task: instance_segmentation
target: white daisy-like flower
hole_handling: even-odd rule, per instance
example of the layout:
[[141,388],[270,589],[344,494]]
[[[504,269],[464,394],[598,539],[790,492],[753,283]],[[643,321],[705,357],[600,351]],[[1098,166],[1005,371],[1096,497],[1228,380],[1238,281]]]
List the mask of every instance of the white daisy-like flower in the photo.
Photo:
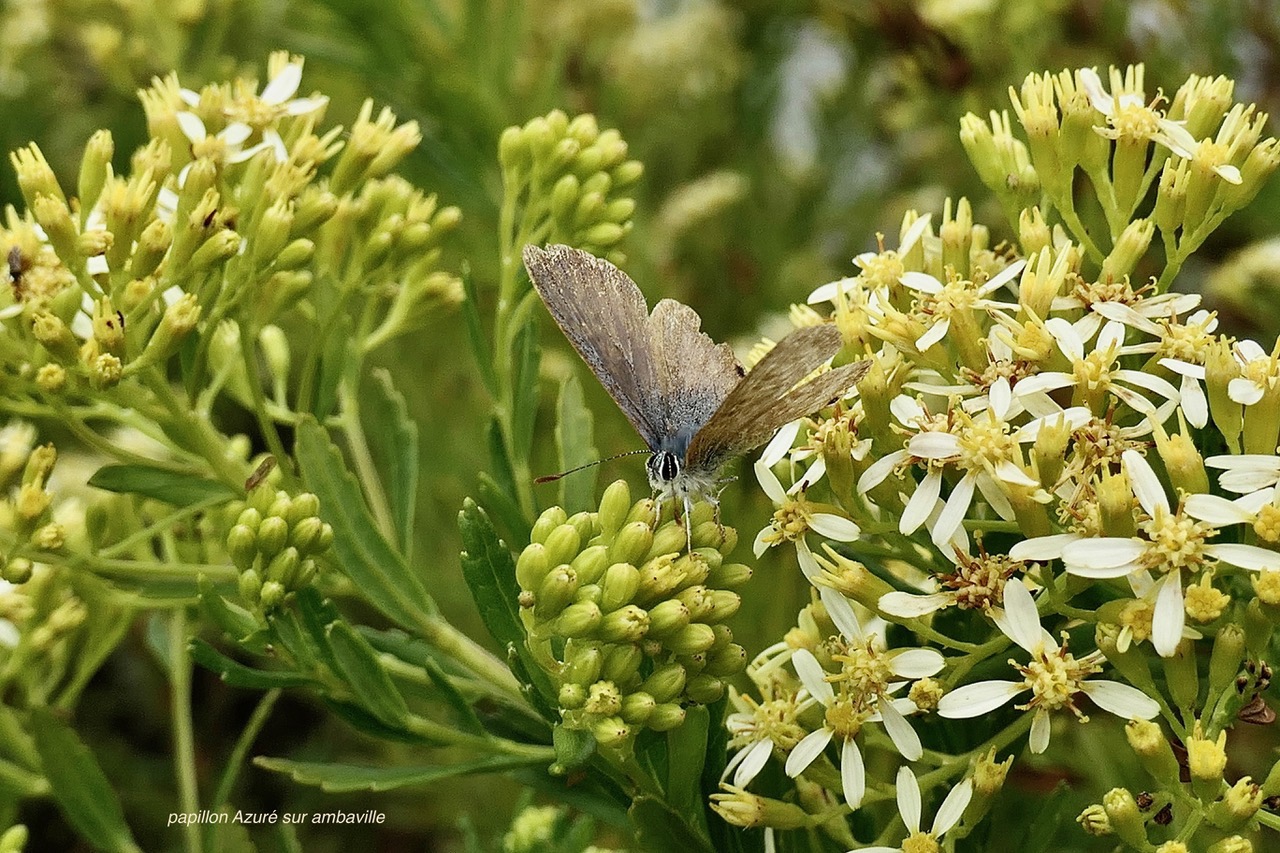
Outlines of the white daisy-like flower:
[[[1125,136],[1146,138],[1166,148],[1182,159],[1193,159],[1200,144],[1186,129],[1183,123],[1168,119],[1160,112],[1148,106],[1141,88],[1141,72],[1137,69],[1134,79],[1123,81],[1118,70],[1112,68],[1111,81],[1115,97],[1107,93],[1097,72],[1090,67],[1077,72],[1083,88],[1094,108],[1107,117],[1107,126],[1093,128],[1101,135],[1113,140]],[[1229,164],[1218,164],[1212,171],[1231,184],[1238,184],[1242,181],[1239,169]]]
[[1268,353],[1253,340],[1241,340],[1234,345],[1233,352],[1240,365],[1242,375],[1229,381],[1227,391],[1230,399],[1247,407],[1255,404],[1261,400],[1266,392],[1275,388],[1280,382],[1280,360],[1275,353]]
[[[886,257],[892,262],[897,262],[919,242],[929,227],[931,220],[931,214],[926,214],[915,219],[902,235],[899,249],[880,252],[864,252],[855,257],[852,261],[863,271],[857,276],[844,278],[820,286],[811,293],[807,300],[808,304],[817,304],[823,302],[837,302],[842,295],[847,295],[858,290],[861,280],[866,272],[882,264]],[[873,291],[872,295],[878,301],[878,294]]]
[[861,853],[917,853],[941,850],[938,841],[959,822],[974,795],[972,779],[966,778],[952,788],[939,807],[931,826],[927,832],[921,831],[922,807],[922,796],[917,777],[909,767],[903,766],[898,771],[895,788],[899,811],[909,835],[899,847],[877,846],[860,848]]
[[1151,719],[1161,711],[1158,703],[1138,689],[1115,681],[1090,678],[1102,670],[1103,654],[1098,649],[1078,659],[1063,646],[1059,646],[1041,625],[1034,598],[1021,579],[1012,579],[1005,586],[1005,618],[999,625],[1002,632],[1031,656],[1026,665],[1012,664],[1022,677],[1019,681],[1003,680],[981,681],[959,687],[943,695],[937,709],[940,716],[947,718],[971,718],[992,712],[1029,689],[1033,697],[1018,709],[1034,712],[1029,742],[1032,753],[1044,753],[1050,739],[1050,713],[1063,708],[1070,709],[1082,723],[1089,720],[1074,702],[1081,692],[1101,708],[1124,719]]
[[937,576],[944,589],[919,594],[895,591],[882,595],[877,604],[879,611],[901,618],[917,618],[951,606],[984,611],[997,620],[1001,619],[1004,584],[1011,576],[1024,570],[1026,564],[1005,555],[988,554],[981,548],[976,556],[959,549],[941,550],[957,568],[953,573]]
[[1152,624],[1152,643],[1161,656],[1172,656],[1183,634],[1186,622],[1183,569],[1196,574],[1217,560],[1249,570],[1280,569],[1280,553],[1251,545],[1230,543],[1210,544],[1208,540],[1220,527],[1243,522],[1238,512],[1226,510],[1209,496],[1192,496],[1176,511],[1172,510],[1161,483],[1145,459],[1137,451],[1127,450],[1122,456],[1122,465],[1146,517],[1139,525],[1139,537],[1086,537],[1067,543],[1060,554],[1067,573],[1088,578],[1122,578],[1132,574],[1155,572],[1163,575],[1156,580],[1155,607]]
[[310,115],[325,107],[329,101],[326,95],[300,98],[295,97],[301,82],[303,69],[303,59],[295,57],[284,63],[266,85],[260,95],[237,92],[238,97],[226,105],[225,112],[229,118],[260,128],[265,128],[282,117]]
[[813,503],[807,500],[802,490],[794,495],[788,494],[775,474],[760,461],[753,466],[758,482],[775,507],[775,513],[769,525],[762,529],[755,539],[753,546],[754,555],[759,557],[770,547],[785,541],[795,541],[802,569],[810,579],[817,573],[818,568],[804,537],[810,530],[832,541],[849,542],[856,540],[862,532],[856,523],[835,511],[837,507]]
[[1213,456],[1205,459],[1205,466],[1223,471],[1219,476],[1219,484],[1224,490],[1240,494],[1255,492],[1275,485],[1280,482],[1280,456],[1269,454],[1238,454]]
[[733,774],[732,785],[742,788],[747,787],[765,766],[774,752],[789,753],[808,733],[798,722],[798,716],[814,704],[814,700],[805,692],[788,689],[775,679],[761,684],[762,700],[757,701],[730,688],[730,704],[736,709],[725,717],[725,725],[730,735],[729,748],[738,750],[728,762],[721,776],[721,782]]
[[913,271],[905,272],[899,279],[902,284],[919,294],[923,294],[930,314],[936,319],[926,332],[915,341],[915,346],[920,352],[924,352],[947,336],[950,327],[952,314],[959,311],[983,311],[993,308],[1017,309],[1017,306],[997,302],[986,298],[1014,280],[1026,265],[1026,261],[1021,259],[1009,265],[985,282],[975,287],[972,282],[956,279],[944,283],[928,273]]
[[[1125,325],[1111,320],[1099,331],[1093,350],[1085,352],[1086,339],[1075,326],[1060,317],[1053,317],[1045,322],[1045,327],[1053,337],[1059,349],[1072,362],[1073,372],[1047,371],[1020,380],[1014,388],[1015,396],[1047,392],[1067,387],[1075,387],[1078,403],[1088,406],[1095,414],[1104,415],[1108,408],[1106,394],[1112,395],[1137,412],[1151,416],[1162,422],[1172,413],[1179,400],[1178,390],[1165,380],[1146,372],[1118,367],[1117,363],[1125,336]],[[1158,407],[1129,385],[1164,397],[1164,402]]]
[[906,682],[892,679],[918,679],[936,674],[946,663],[938,651],[924,648],[884,650],[877,636],[864,634],[849,602],[831,588],[823,588],[820,595],[829,615],[841,633],[831,657],[841,667],[838,673],[828,673],[809,649],[799,649],[792,655],[792,664],[808,692],[825,710],[823,726],[802,739],[789,754],[785,767],[787,775],[796,777],[821,755],[833,740],[841,740],[840,769],[845,800],[854,810],[860,806],[866,787],[864,760],[856,739],[866,722],[880,722],[899,753],[909,761],[918,760],[923,753],[922,742],[904,715],[917,710],[912,700],[892,697]]

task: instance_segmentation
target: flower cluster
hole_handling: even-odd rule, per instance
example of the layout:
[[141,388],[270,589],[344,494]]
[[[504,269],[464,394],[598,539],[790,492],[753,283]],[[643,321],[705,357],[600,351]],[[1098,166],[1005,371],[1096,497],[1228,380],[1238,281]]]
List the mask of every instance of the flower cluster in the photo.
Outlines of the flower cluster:
[[[708,704],[723,696],[725,679],[742,670],[746,654],[724,622],[741,606],[735,589],[749,579],[751,572],[745,565],[724,561],[736,543],[735,531],[718,526],[709,504],[699,504],[684,522],[660,518],[651,498],[632,503],[628,484],[619,480],[605,490],[597,512],[585,512],[569,517],[558,506],[543,512],[534,526],[530,544],[520,554],[515,567],[529,650],[556,682],[561,716],[568,727],[589,730],[603,747],[626,743],[644,727],[663,732],[684,722],[684,703]],[[682,523],[690,524],[694,550],[683,555],[687,534]]]
[[[1203,819],[1222,837],[1252,827],[1263,788],[1248,781],[1225,782],[1222,746],[1234,724],[1267,719],[1265,665],[1280,602],[1280,350],[1222,336],[1197,295],[1167,291],[1181,264],[1228,215],[1248,202],[1280,162],[1280,143],[1260,137],[1266,118],[1251,106],[1231,105],[1231,81],[1192,78],[1167,102],[1145,96],[1141,67],[1111,71],[1109,85],[1092,69],[1029,77],[1012,99],[1027,141],[1016,139],[1007,116],[962,121],[962,138],[983,179],[1000,197],[1021,240],[995,246],[965,200],[947,204],[940,221],[908,212],[896,247],[856,257],[857,274],[817,288],[792,320],[835,323],[852,355],[873,362],[855,397],[781,430],[754,468],[776,511],[755,550],[790,542],[816,596],[795,630],[747,669],[761,698],[740,697],[730,719],[732,784],[713,804],[732,821],[771,755],[782,760],[804,818],[776,806],[775,831],[818,826],[839,844],[858,843],[827,799],[806,794],[806,780],[857,810],[887,795],[891,781],[875,779],[869,768],[899,765],[895,791],[910,835],[900,849],[938,849],[936,835],[965,836],[990,805],[965,776],[979,755],[1025,743],[1042,754],[1062,721],[1089,722],[1094,707],[1128,721],[1130,737],[1159,765],[1157,801],[1175,804],[1172,824],[1118,788],[1081,819],[1089,832],[1112,833],[1137,850],[1188,839]],[[927,789],[961,778],[942,803],[931,835],[920,830],[921,801],[912,762],[925,762]],[[943,719],[994,718],[994,736],[982,743],[959,744]],[[1191,781],[1180,775],[1169,744],[1186,745]],[[1147,253],[1157,230],[1165,247],[1162,270]],[[1207,689],[1197,673],[1201,656],[1208,660]],[[1080,194],[1077,171],[1093,189]],[[1014,677],[998,677],[1005,658]]]
[[235,519],[227,535],[226,547],[231,560],[239,571],[239,592],[244,599],[263,611],[272,610],[280,606],[288,595],[311,583],[318,570],[315,557],[327,551],[333,541],[333,529],[318,516],[319,502],[314,494],[304,493],[293,495],[264,483],[249,491],[245,500],[232,503],[226,512]]

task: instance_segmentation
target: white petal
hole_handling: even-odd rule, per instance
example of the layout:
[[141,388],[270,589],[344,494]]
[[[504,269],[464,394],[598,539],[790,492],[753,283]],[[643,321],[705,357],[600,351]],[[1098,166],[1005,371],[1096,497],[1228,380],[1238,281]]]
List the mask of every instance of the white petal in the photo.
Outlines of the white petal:
[[1062,353],[1073,363],[1084,359],[1084,342],[1075,328],[1067,321],[1060,317],[1053,317],[1045,321],[1045,328],[1050,332]]
[[1009,638],[1022,648],[1034,655],[1043,647],[1043,631],[1035,602],[1028,589],[1020,578],[1012,578],[1006,583],[1003,600],[1007,624],[1001,626]]
[[923,648],[895,650],[888,653],[892,673],[899,677],[909,679],[918,679],[934,675],[945,666],[945,658],[941,653],[933,649]]
[[289,62],[268,84],[264,89],[260,97],[261,102],[271,105],[279,105],[290,99],[297,91],[302,77],[302,68],[299,63]]
[[816,579],[820,576],[822,571],[805,540],[801,539],[796,540],[797,560],[804,577],[812,583],[816,583]]
[[959,437],[950,433],[931,431],[914,434],[908,442],[907,449],[914,456],[925,459],[935,459],[942,460],[954,458],[960,454],[961,448]]
[[970,471],[957,483],[932,528],[932,541],[940,548],[944,548],[955,532],[957,528],[961,527],[970,507],[975,486],[975,475]]
[[973,786],[972,779],[966,778],[951,789],[936,813],[931,829],[932,834],[937,838],[943,835],[958,823],[971,800],[973,792]]
[[794,778],[804,771],[825,749],[832,737],[832,732],[824,727],[808,735],[798,742],[789,755],[785,764],[785,771],[788,776]]
[[1155,375],[1136,370],[1122,369],[1113,372],[1113,377],[1154,392],[1167,399],[1174,400],[1178,398],[1178,391],[1167,381]]
[[1254,514],[1237,503],[1218,496],[1207,494],[1195,494],[1186,498],[1185,509],[1189,515],[1218,527],[1235,524],[1252,522]]
[[1034,488],[1040,485],[1038,481],[1032,478],[1017,464],[1009,460],[1003,460],[996,465],[995,473],[1000,480],[1011,484]]
[[1040,561],[1061,558],[1065,547],[1071,543],[1079,541],[1083,538],[1080,534],[1072,533],[1064,533],[1026,539],[1016,543],[1010,548],[1009,555],[1013,559],[1025,561]]
[[306,98],[296,98],[283,105],[287,114],[292,116],[303,115],[307,115],[324,107],[328,104],[329,100],[327,96],[315,96]]
[[818,534],[834,541],[843,542],[853,542],[860,536],[861,530],[856,523],[842,516],[829,513],[814,513],[809,520],[809,527]]
[[752,466],[757,479],[762,489],[776,507],[787,502],[786,492],[777,477],[768,466],[764,465],[762,460],[757,462]]
[[177,123],[184,136],[192,143],[198,143],[204,141],[207,137],[207,132],[201,119],[193,113],[185,111],[180,111],[174,114]]
[[1192,376],[1184,375],[1181,380],[1179,389],[1181,405],[1189,423],[1196,428],[1202,428],[1207,425],[1209,414],[1206,396],[1198,381]]
[[979,293],[984,296],[997,290],[1012,280],[1022,272],[1026,265],[1026,259],[1020,259],[1004,268],[979,288]]
[[904,592],[895,591],[882,595],[877,604],[878,609],[892,616],[907,619],[923,616],[955,603],[955,592],[943,592],[924,595],[915,595]]
[[856,279],[850,278],[845,278],[819,286],[807,298],[807,304],[817,304],[823,302],[834,302],[839,294],[850,289]]
[[1123,323],[1153,335],[1161,335],[1161,328],[1156,324],[1127,305],[1116,302],[1098,302],[1091,306],[1092,310],[1109,320]]
[[886,732],[901,755],[909,761],[916,761],[921,757],[923,750],[919,737],[911,725],[905,718],[894,702],[882,700],[877,704]]
[[875,461],[862,475],[859,479],[857,489],[860,494],[865,494],[883,482],[892,472],[895,467],[910,458],[906,449],[892,452]]
[[904,394],[900,394],[890,401],[890,411],[898,421],[904,425],[911,426],[924,419],[926,414],[921,405],[917,400]]
[[1020,380],[1013,388],[1015,395],[1021,397],[1026,395],[1051,391],[1075,384],[1076,380],[1072,374],[1054,371],[1046,371]]
[[931,294],[940,293],[943,289],[943,284],[935,277],[926,273],[914,271],[909,271],[902,274],[899,279],[900,283],[916,291]]
[[899,532],[907,536],[913,533],[924,523],[935,508],[941,490],[942,476],[940,471],[930,468],[908,501],[900,519]]
[[940,341],[947,335],[950,325],[950,317],[938,321],[916,340],[915,345],[916,349],[923,353]]
[[932,213],[917,217],[902,235],[898,255],[904,255],[913,248],[927,230],[932,218]]
[[1122,455],[1123,466],[1135,494],[1144,510],[1150,515],[1155,516],[1157,508],[1167,512],[1171,508],[1162,486],[1154,471],[1144,457],[1135,450],[1130,449],[1124,451]]
[[781,427],[766,446],[757,464],[760,464],[767,468],[771,468],[786,456],[795,440],[801,425],[801,420],[795,420]]
[[[980,471],[976,478],[976,486],[983,497],[995,512],[1005,521],[1013,521],[1017,518],[1004,488],[989,474],[985,471]],[[1039,482],[1031,481],[1034,485],[1038,486]]]
[[939,715],[945,718],[971,718],[988,713],[1005,704],[1014,697],[1028,689],[1023,683],[1001,680],[988,680],[961,686],[943,695],[938,704],[937,709]]
[[1034,713],[1029,739],[1029,749],[1034,754],[1041,754],[1046,750],[1049,744],[1051,731],[1051,722],[1049,713],[1043,708],[1038,708]]
[[1221,164],[1214,167],[1213,171],[1226,182],[1234,185],[1238,185],[1242,183],[1242,176],[1240,170],[1236,166],[1229,164]]
[[1082,683],[1081,688],[1099,707],[1124,719],[1138,719],[1149,720],[1160,714],[1160,706],[1156,701],[1141,691],[1129,685],[1107,680],[1090,680]]
[[772,753],[772,742],[767,739],[756,743],[748,749],[746,755],[739,765],[734,775],[733,785],[740,787],[746,787],[759,773],[764,767]]
[[1006,377],[1001,376],[991,385],[988,394],[990,401],[990,411],[999,421],[1004,421],[1009,411],[1012,400],[1012,394],[1011,387]]
[[252,134],[253,130],[251,126],[243,122],[232,122],[227,125],[217,134],[218,138],[222,140],[228,145],[234,147],[238,147],[248,139]]
[[1062,558],[1069,568],[1099,569],[1126,566],[1139,559],[1147,548],[1141,540],[1124,537],[1104,537],[1100,538],[1083,538],[1068,544],[1063,548]]
[[908,766],[903,766],[898,771],[895,784],[896,794],[899,810],[908,833],[913,835],[919,833],[922,810],[922,799],[918,781],[913,771]]
[[1251,380],[1243,378],[1234,378],[1228,384],[1228,397],[1233,401],[1248,406],[1256,404],[1263,397],[1264,389],[1260,384]]
[[1034,441],[1038,435],[1039,431],[1047,425],[1058,426],[1065,424],[1069,429],[1073,431],[1083,426],[1092,419],[1092,414],[1086,407],[1071,407],[1067,409],[1033,419],[1015,432],[1014,436],[1016,440],[1022,443]]
[[1173,655],[1181,639],[1185,618],[1181,572],[1175,570],[1165,575],[1157,584],[1158,589],[1153,613],[1151,641],[1158,653],[1163,657],[1169,657]]
[[862,628],[850,603],[842,594],[830,587],[825,586],[820,589],[820,598],[830,618],[843,637],[850,641],[860,641],[864,637]]
[[792,656],[792,663],[801,681],[810,694],[825,706],[830,704],[834,699],[834,693],[830,683],[824,681],[825,673],[821,665],[810,651],[802,648],[797,650]]
[[1249,570],[1275,570],[1280,569],[1280,553],[1256,546],[1241,544],[1224,543],[1206,546],[1205,551],[1210,555],[1226,563]]
[[1247,338],[1239,341],[1235,344],[1234,349],[1237,357],[1246,363],[1260,359],[1267,358],[1269,354],[1255,341]]
[[760,530],[753,542],[753,553],[756,558],[760,558],[768,549],[770,545],[768,538],[774,529],[771,524]]
[[841,778],[845,799],[852,809],[858,809],[865,793],[865,769],[862,756],[853,737],[844,740],[841,755]]
[[789,493],[809,488],[819,481],[825,473],[826,469],[826,456],[819,456],[813,464],[806,470],[804,474],[793,486]]
[[1206,375],[1204,366],[1200,365],[1191,364],[1187,362],[1170,358],[1160,358],[1159,364],[1182,376],[1188,376],[1203,381]]

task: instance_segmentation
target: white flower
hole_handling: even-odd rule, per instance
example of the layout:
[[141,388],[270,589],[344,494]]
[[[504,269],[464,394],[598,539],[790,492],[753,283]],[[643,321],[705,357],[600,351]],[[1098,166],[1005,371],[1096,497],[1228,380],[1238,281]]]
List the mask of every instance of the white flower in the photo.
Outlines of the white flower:
[[1008,308],[1013,307],[987,299],[988,296],[1006,285],[1016,277],[1026,265],[1025,260],[1019,260],[1006,267],[981,285],[975,288],[971,282],[960,280],[949,281],[945,284],[930,274],[916,271],[905,272],[900,278],[900,282],[917,293],[925,294],[932,314],[937,319],[927,331],[916,340],[915,345],[920,352],[924,352],[946,337],[950,328],[951,316],[954,311],[985,310],[1000,307]]
[[[807,299],[808,304],[816,304],[822,302],[837,302],[841,296],[857,291],[866,272],[886,258],[896,263],[919,242],[928,229],[931,219],[931,214],[926,214],[915,219],[902,235],[899,249],[882,252],[869,252],[863,253],[854,258],[854,262],[864,272],[853,278],[848,277],[822,285],[813,291]],[[879,303],[880,291],[876,290],[869,294]]]
[[1230,399],[1245,406],[1251,406],[1259,402],[1267,391],[1276,387],[1280,380],[1280,363],[1274,354],[1268,354],[1262,347],[1252,340],[1244,340],[1236,343],[1232,350],[1241,367],[1242,375],[1229,381],[1227,391]]
[[762,700],[758,702],[730,688],[730,702],[736,710],[726,716],[725,724],[730,736],[729,747],[739,750],[726,765],[721,777],[722,782],[733,772],[733,786],[744,788],[759,774],[775,751],[789,752],[806,736],[806,731],[797,721],[798,716],[815,703],[804,691],[787,690],[774,679],[761,684]]
[[823,726],[802,739],[789,754],[785,767],[788,776],[796,777],[821,755],[833,740],[841,740],[840,769],[845,800],[854,810],[860,806],[866,787],[864,759],[855,738],[867,722],[881,722],[898,752],[909,761],[918,760],[924,752],[919,737],[903,715],[917,710],[912,700],[891,698],[906,682],[890,679],[917,679],[936,674],[946,664],[941,654],[929,648],[882,650],[875,636],[865,636],[848,601],[830,588],[822,588],[820,595],[829,615],[843,635],[836,643],[832,659],[842,667],[839,673],[828,674],[811,651],[801,648],[792,655],[792,664],[805,688],[825,709]]
[[974,557],[962,549],[940,550],[956,567],[956,572],[941,577],[948,589],[922,594],[895,591],[882,595],[877,604],[879,610],[890,615],[907,619],[920,617],[951,606],[982,610],[998,620],[1002,617],[1003,588],[1007,579],[1024,568],[1024,564],[1007,556],[987,554],[983,549]]
[[951,789],[939,807],[928,833],[921,831],[922,797],[918,781],[913,771],[904,765],[898,772],[895,787],[899,811],[909,835],[899,847],[876,846],[861,848],[861,853],[901,853],[940,849],[936,842],[947,832],[959,822],[972,797],[973,791],[972,779],[966,778]]
[[1268,454],[1241,454],[1237,455],[1221,455],[1209,457],[1205,461],[1206,466],[1224,471],[1219,477],[1219,484],[1224,490],[1240,494],[1254,492],[1280,483],[1280,456]]
[[989,713],[1027,690],[1034,692],[1031,700],[1018,709],[1035,711],[1029,739],[1032,753],[1044,753],[1050,738],[1050,712],[1063,708],[1071,709],[1083,723],[1088,719],[1075,704],[1076,694],[1083,693],[1102,709],[1125,719],[1151,719],[1159,713],[1159,703],[1135,688],[1118,682],[1089,678],[1101,670],[1102,653],[1097,650],[1077,660],[1064,646],[1060,647],[1042,627],[1034,600],[1021,579],[1012,579],[1005,586],[1005,619],[998,623],[1003,633],[1031,655],[1030,662],[1016,668],[1022,676],[1020,681],[990,680],[961,686],[944,695],[938,703],[938,713],[944,718],[969,718]]
[[857,524],[842,515],[829,511],[837,508],[809,502],[802,491],[794,496],[788,494],[770,468],[766,467],[761,460],[753,466],[762,489],[774,504],[776,511],[769,525],[762,529],[755,539],[753,549],[758,558],[770,547],[784,541],[795,541],[802,569],[810,579],[817,573],[817,567],[805,539],[807,532],[811,530],[830,540],[844,542],[855,541],[861,532]]
[[1215,559],[1250,570],[1280,569],[1280,553],[1245,544],[1210,544],[1206,541],[1221,527],[1243,521],[1238,513],[1224,511],[1220,504],[1230,503],[1210,496],[1191,496],[1183,507],[1174,513],[1155,473],[1141,455],[1129,449],[1122,454],[1123,467],[1147,519],[1139,524],[1141,536],[1084,538],[1065,544],[1061,556],[1067,573],[1088,578],[1116,578],[1152,571],[1164,574],[1156,582],[1155,607],[1152,624],[1152,643],[1161,656],[1172,656],[1183,634],[1186,616],[1183,593],[1183,568],[1196,573]]

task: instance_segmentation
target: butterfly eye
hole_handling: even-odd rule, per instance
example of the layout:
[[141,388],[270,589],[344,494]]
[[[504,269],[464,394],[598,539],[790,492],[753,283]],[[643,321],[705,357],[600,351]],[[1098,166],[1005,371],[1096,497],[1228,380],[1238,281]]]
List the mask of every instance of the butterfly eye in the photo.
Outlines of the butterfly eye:
[[676,479],[680,473],[680,464],[678,458],[673,454],[667,451],[659,451],[652,454],[647,461],[646,467],[651,480],[655,482],[670,482]]

